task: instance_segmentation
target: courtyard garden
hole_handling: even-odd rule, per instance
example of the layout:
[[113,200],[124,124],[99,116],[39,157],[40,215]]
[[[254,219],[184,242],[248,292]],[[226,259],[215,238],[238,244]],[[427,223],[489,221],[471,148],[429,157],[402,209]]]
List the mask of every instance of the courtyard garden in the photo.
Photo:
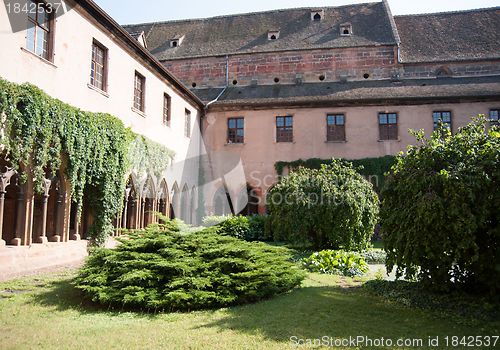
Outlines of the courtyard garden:
[[[50,348],[84,348],[199,349],[284,349],[292,347],[375,348],[384,349],[427,348],[497,348],[500,344],[500,302],[498,295],[500,284],[499,225],[500,133],[494,128],[487,130],[484,119],[477,119],[453,136],[443,127],[426,140],[420,132],[415,133],[418,144],[396,158],[380,193],[348,162],[335,160],[313,169],[299,167],[273,187],[268,198],[269,216],[205,217],[202,227],[189,227],[181,222],[160,216],[159,223],[127,234],[114,249],[94,247],[81,269],[39,275],[0,284],[0,323],[2,327],[1,349]],[[377,224],[383,241],[371,242]],[[357,343],[343,342],[354,338]]]
[[[90,302],[75,287],[75,270],[27,278],[0,284],[0,323],[2,327],[1,349],[51,349],[55,348],[68,349],[84,347],[88,349],[249,349],[285,349],[294,348],[290,338],[295,336],[299,339],[314,339],[328,336],[341,338],[358,335],[374,338],[425,338],[438,336],[444,341],[444,336],[495,335],[500,331],[500,322],[493,317],[494,305],[490,305],[486,314],[480,312],[474,317],[460,314],[460,309],[447,308],[447,304],[464,305],[479,305],[477,301],[458,299],[441,300],[430,297],[420,300],[421,304],[433,307],[424,309],[410,303],[413,299],[403,292],[393,298],[386,298],[364,286],[366,279],[374,277],[354,278],[312,273],[308,274],[300,287],[272,299],[243,306],[201,311],[165,313],[151,313],[113,309]],[[373,289],[384,292],[379,285]],[[435,308],[436,304],[442,305],[441,309]],[[428,300],[434,300],[434,304],[428,304]]]

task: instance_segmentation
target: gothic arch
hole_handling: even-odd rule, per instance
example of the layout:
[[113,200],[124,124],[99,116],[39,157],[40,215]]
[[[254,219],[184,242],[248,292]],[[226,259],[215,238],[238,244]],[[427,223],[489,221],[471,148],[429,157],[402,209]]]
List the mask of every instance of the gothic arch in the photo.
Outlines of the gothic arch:
[[24,201],[24,197],[22,189],[23,186],[19,186],[19,177],[17,173],[8,169],[3,173],[1,174],[0,185],[3,193],[0,194],[3,198],[2,209],[0,227],[0,243],[5,244],[11,244],[16,237],[16,231],[19,220],[19,210],[22,205],[19,200]]
[[158,203],[159,207],[158,210],[161,214],[167,217],[170,217],[170,196],[167,183],[165,179],[163,179],[160,183],[158,194]]
[[137,223],[138,217],[138,197],[139,195],[134,174],[131,174],[128,179],[124,193],[124,205],[122,223],[123,228],[128,229],[134,229],[138,227]]
[[155,209],[156,193],[154,179],[150,176],[148,176],[142,187],[141,196],[141,218],[140,222],[141,228],[144,228],[151,224],[155,221]]
[[231,202],[229,194],[226,189],[225,186],[220,186],[218,190],[215,193],[213,199],[213,209],[214,215],[228,215],[232,214]]
[[172,188],[172,198],[170,206],[170,218],[180,218],[181,213],[180,212],[180,190],[178,185],[176,181]]

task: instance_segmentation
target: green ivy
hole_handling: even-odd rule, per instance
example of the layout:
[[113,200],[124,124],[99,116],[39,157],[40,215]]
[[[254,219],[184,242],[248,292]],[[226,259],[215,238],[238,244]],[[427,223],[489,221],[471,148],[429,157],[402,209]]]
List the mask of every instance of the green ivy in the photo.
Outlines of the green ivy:
[[[371,181],[373,180],[368,177],[375,177],[379,179],[378,183],[373,184],[379,189],[382,188],[385,178],[385,173],[389,171],[395,162],[395,156],[382,156],[384,157],[372,158],[368,158],[353,160],[348,160],[360,174],[366,177]],[[301,159],[293,161],[279,161],[275,163],[275,169],[278,175],[282,177],[285,167],[287,167],[292,171],[298,169],[299,167],[303,167],[311,169],[320,169],[322,164],[331,164],[332,160],[328,159],[311,158],[306,160]]]
[[[168,162],[173,152],[127,129],[119,119],[109,114],[85,112],[51,97],[35,86],[28,84],[19,85],[0,79],[0,111],[3,132],[0,141],[4,155],[18,172],[23,183],[29,176],[34,178],[35,191],[41,194],[43,181],[47,175],[54,176],[61,167],[61,159],[66,161],[66,173],[71,185],[72,200],[78,205],[78,218],[81,214],[84,191],[89,193],[89,205],[93,208],[95,220],[89,236],[98,243],[102,243],[112,229],[112,221],[121,209],[126,173],[133,170],[151,169],[157,173],[165,164],[158,159],[165,153]],[[147,150],[138,158],[137,153],[129,155],[130,145],[135,143]],[[139,159],[145,167],[138,166],[134,163]],[[134,161],[129,161],[132,155]]]
[[157,179],[161,177],[163,173],[174,159],[175,152],[154,141],[148,139],[141,135],[136,135],[135,139],[130,143],[129,150],[130,167],[137,176],[139,178],[143,178],[149,174],[154,175]]

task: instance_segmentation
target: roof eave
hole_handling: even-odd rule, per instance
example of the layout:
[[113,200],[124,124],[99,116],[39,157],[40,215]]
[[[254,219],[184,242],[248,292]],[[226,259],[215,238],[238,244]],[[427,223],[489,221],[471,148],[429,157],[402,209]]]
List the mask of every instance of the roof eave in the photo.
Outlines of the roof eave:
[[475,95],[465,96],[451,95],[447,96],[403,97],[381,98],[340,99],[302,99],[299,101],[291,99],[244,100],[220,101],[213,104],[208,108],[208,112],[237,109],[241,110],[256,109],[300,108],[313,107],[348,107],[371,106],[398,105],[411,105],[428,104],[451,103],[474,102],[500,101],[500,94],[491,94],[480,96]]

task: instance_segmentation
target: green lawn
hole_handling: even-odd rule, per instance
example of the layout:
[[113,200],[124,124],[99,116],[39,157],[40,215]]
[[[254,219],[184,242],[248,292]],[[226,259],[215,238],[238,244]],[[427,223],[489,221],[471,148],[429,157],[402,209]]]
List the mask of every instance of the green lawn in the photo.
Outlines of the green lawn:
[[0,349],[162,349],[291,349],[290,336],[302,338],[365,336],[373,338],[422,338],[427,341],[428,336],[463,335],[488,335],[499,334],[500,322],[467,321],[457,317],[445,317],[432,311],[413,310],[369,294],[362,288],[360,280],[313,274],[309,275],[303,286],[287,294],[257,304],[212,311],[150,315],[138,313],[113,311],[102,309],[81,301],[81,295],[72,288],[71,280],[74,275],[70,272],[66,272],[23,279],[0,284],[0,322],[1,328]]
[[372,241],[373,248],[378,249],[382,249],[384,248],[384,244],[382,240],[378,240],[376,241]]

